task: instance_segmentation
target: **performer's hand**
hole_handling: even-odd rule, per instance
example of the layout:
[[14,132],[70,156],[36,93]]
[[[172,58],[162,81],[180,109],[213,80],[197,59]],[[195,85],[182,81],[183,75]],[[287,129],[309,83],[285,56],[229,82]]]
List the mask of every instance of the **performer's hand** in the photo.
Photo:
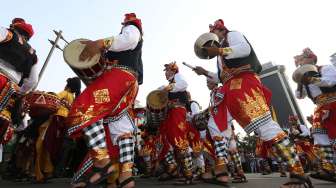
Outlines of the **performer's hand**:
[[210,56],[216,56],[220,55],[220,51],[218,47],[203,47],[203,49],[205,49],[209,57]]
[[104,48],[104,41],[102,40],[97,40],[95,41],[83,41],[80,43],[85,44],[86,44],[85,48],[84,48],[79,57],[79,59],[80,61],[91,60],[93,56],[95,56],[97,54],[101,53],[101,52]]
[[309,84],[313,84],[321,81],[322,80],[318,77],[312,76],[303,76],[302,81],[302,83],[306,85]]
[[232,53],[232,49],[228,47],[224,48],[212,47],[203,47],[203,50],[204,48],[207,52],[209,57],[210,56],[219,56],[217,55],[225,56],[231,53]]
[[170,84],[168,85],[163,89],[168,92],[172,90],[173,88],[173,84]]
[[192,70],[195,72],[199,75],[207,75],[208,73],[209,72],[202,67],[198,66],[197,66]]

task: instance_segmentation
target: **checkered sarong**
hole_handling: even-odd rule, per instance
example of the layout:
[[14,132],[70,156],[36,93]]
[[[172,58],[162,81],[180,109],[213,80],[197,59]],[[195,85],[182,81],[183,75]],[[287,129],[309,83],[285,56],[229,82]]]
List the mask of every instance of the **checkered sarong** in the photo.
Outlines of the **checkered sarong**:
[[168,151],[165,157],[165,160],[167,164],[176,164],[176,162],[174,157],[174,153],[171,149],[170,151]]
[[220,158],[228,159],[227,158],[227,154],[228,144],[223,140],[219,141],[214,141],[215,152],[217,157]]
[[290,142],[288,138],[285,138],[280,141],[276,143],[275,142],[272,146],[273,153],[277,156],[275,157],[280,157],[283,159],[282,161],[286,162],[288,165],[290,173],[299,175],[303,175],[304,173],[301,163],[297,154],[295,151],[295,150],[292,143]]
[[119,152],[120,159],[120,163],[130,162],[134,162],[134,145],[135,139],[132,137],[128,137],[130,138],[121,138],[118,140]]
[[98,148],[106,148],[105,132],[104,129],[103,120],[100,120],[83,129],[84,133],[88,138],[88,145],[91,149]]
[[321,146],[318,146],[319,154],[319,158],[320,156],[321,162],[320,160],[323,169],[329,172],[333,172],[335,169],[334,160],[333,162],[334,157],[334,153],[333,149],[331,145],[323,146],[319,145]]
[[231,153],[231,158],[234,164],[237,169],[242,169],[242,166],[241,159],[238,152],[233,152],[235,153]]
[[71,181],[71,185],[72,184],[78,183],[78,181],[92,166],[93,168],[93,162],[92,158],[89,157],[88,159],[84,161],[82,166],[74,175]]

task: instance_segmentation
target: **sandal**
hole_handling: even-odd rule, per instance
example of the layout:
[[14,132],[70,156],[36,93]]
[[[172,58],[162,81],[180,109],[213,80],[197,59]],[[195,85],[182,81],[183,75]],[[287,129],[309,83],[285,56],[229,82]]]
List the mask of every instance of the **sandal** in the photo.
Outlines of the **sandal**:
[[228,182],[226,182],[218,180],[219,177],[228,176],[228,173],[227,172],[223,172],[223,173],[216,174],[215,177],[210,180],[211,179],[205,181],[208,181],[205,183],[208,183],[222,186],[226,187],[230,187],[228,184]]
[[290,178],[298,180],[296,181],[290,181],[286,183],[282,184],[287,186],[294,185],[302,185],[306,188],[314,188],[310,179],[308,178],[310,177],[306,177],[294,174],[292,174],[291,173]]
[[245,175],[237,175],[233,177],[232,182],[233,183],[244,183],[248,182],[248,181]]
[[176,176],[172,174],[175,174],[177,172],[177,168],[176,168],[171,172],[164,172],[163,175],[162,173],[158,179],[158,181],[168,181],[173,179],[177,177]]
[[[86,185],[83,187],[90,187],[94,185],[96,185],[100,183],[107,178],[112,174],[118,172],[114,170],[113,170],[110,172],[108,172],[109,168],[112,166],[112,162],[111,161],[103,167],[93,167],[91,172],[88,174],[80,178],[74,185],[75,188],[77,183],[77,185],[82,183]],[[93,176],[97,175],[98,173],[100,176],[98,179],[93,182],[90,181]]]
[[126,185],[133,181],[135,181],[134,177],[132,177],[134,176],[130,177],[121,182],[120,183],[118,179],[117,183],[117,188],[122,188]]
[[336,178],[335,174],[333,174],[326,172],[318,172],[310,174],[310,178],[311,177],[315,179],[318,179],[332,182],[336,182]]
[[193,182],[193,178],[191,176],[190,178],[186,178],[182,181],[178,181],[173,184],[177,186],[183,186],[192,185],[196,184]]

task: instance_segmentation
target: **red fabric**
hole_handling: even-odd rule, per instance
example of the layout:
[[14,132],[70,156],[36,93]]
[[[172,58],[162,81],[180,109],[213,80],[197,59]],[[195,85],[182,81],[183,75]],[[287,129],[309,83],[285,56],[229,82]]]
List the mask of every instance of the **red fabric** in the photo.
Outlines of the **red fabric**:
[[32,25],[25,22],[20,21],[22,22],[17,22],[12,25],[16,28],[17,28],[21,29],[26,32],[29,36],[30,39],[34,34],[34,31]]
[[188,132],[190,128],[187,124],[186,120],[186,116],[187,110],[183,107],[174,107],[170,109],[169,109],[167,118],[163,121],[160,127],[160,131],[162,135],[165,135],[169,143],[175,148],[179,148],[179,144],[181,144],[181,141],[188,142],[187,137],[188,139]]
[[[326,104],[316,109],[314,113],[313,126],[313,128],[319,128],[315,126],[317,125],[321,125],[321,128],[323,128],[327,129],[328,135],[330,139],[336,139],[336,102],[331,102],[333,103]],[[323,116],[326,116],[326,119],[324,119],[325,117]]]
[[25,20],[22,18],[15,18],[12,20],[12,24],[19,23],[25,23]]
[[50,123],[45,134],[45,138],[43,142],[44,146],[49,153],[52,160],[54,162],[58,159],[62,153],[62,147],[64,139],[64,137],[66,133],[66,128],[64,124],[64,117],[55,115],[52,119],[51,123]]
[[212,32],[217,29],[221,30],[226,29],[225,24],[224,26],[224,21],[221,19],[219,19],[215,21],[213,25],[211,23],[209,26],[210,32]]
[[207,130],[206,138],[203,143],[204,145],[204,150],[207,151],[211,158],[214,160],[216,159],[216,155],[215,151],[214,142],[211,137],[211,136]]
[[1,74],[0,75],[0,92],[2,90],[5,85],[6,87],[7,81],[8,83],[8,78]]
[[140,28],[140,29],[142,33],[142,24],[141,19],[139,19],[137,18],[135,13],[129,13],[125,14],[124,22],[121,24],[127,24],[125,23],[131,22],[133,23]]
[[256,143],[256,151],[255,149],[256,156],[260,157],[261,158],[266,159],[268,156],[268,149],[265,143],[259,138],[257,138]]
[[89,85],[73,103],[70,111],[66,121],[71,126],[75,126],[81,124],[80,128],[71,134],[72,138],[73,137],[79,136],[80,130],[103,118],[108,115],[110,116],[114,116],[118,114],[128,107],[132,107],[137,94],[138,88],[138,84],[136,78],[130,73],[126,71],[116,68],[112,68],[112,69],[103,73],[102,75]]
[[[251,104],[247,99],[246,96],[249,96],[253,101],[253,102],[258,104],[258,107],[252,109],[256,111],[264,110],[265,112],[269,112],[269,107],[271,103],[271,97],[272,95],[270,90],[263,85],[258,77],[255,73],[249,72],[244,72],[235,76],[226,82],[223,87],[223,93],[225,93],[224,100],[226,104],[229,111],[233,117],[243,128],[250,123],[253,119],[249,116],[250,112],[246,111],[243,107],[244,107],[242,103]],[[256,98],[255,94],[260,97],[258,102]],[[263,109],[259,107],[265,108]]]
[[190,145],[194,151],[195,152],[200,148],[194,148],[196,145],[196,147],[200,147],[200,143],[201,145],[203,144],[201,139],[200,136],[200,132],[193,126],[188,122],[187,121],[187,125],[189,129],[188,134],[188,141]]

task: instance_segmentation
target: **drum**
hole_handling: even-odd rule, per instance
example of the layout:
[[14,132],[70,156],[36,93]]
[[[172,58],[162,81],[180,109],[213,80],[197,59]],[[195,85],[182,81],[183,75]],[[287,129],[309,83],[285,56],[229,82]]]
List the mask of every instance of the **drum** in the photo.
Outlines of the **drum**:
[[293,72],[292,77],[292,79],[297,83],[302,83],[302,80],[304,76],[313,76],[319,74],[316,66],[311,64],[305,64],[300,66]]
[[27,110],[29,114],[32,117],[48,116],[54,113],[58,110],[61,105],[61,101],[60,100],[55,94],[39,91],[35,91],[27,94],[23,99],[23,104],[26,112]]
[[161,122],[166,119],[168,111],[168,94],[166,91],[158,90],[154,90],[148,94],[146,101],[147,105],[146,117],[147,117],[148,126],[153,128],[157,128],[159,127]]
[[192,119],[192,123],[195,128],[200,131],[205,130],[207,127],[209,119],[210,116],[209,111],[210,110],[206,109],[205,110],[199,113],[194,115]]
[[204,51],[203,47],[218,47],[220,46],[219,41],[219,39],[217,35],[213,33],[205,33],[200,36],[199,36],[195,42],[194,47],[194,51],[197,57],[198,57],[201,59],[210,59],[214,57],[216,56],[209,56],[205,50]]
[[84,61],[79,61],[79,57],[81,53],[85,47],[85,44],[80,43],[83,41],[89,41],[86,39],[77,39],[72,41],[64,48],[63,55],[65,61],[84,83],[87,84],[91,82],[98,77],[103,73],[106,67],[106,64],[102,57],[100,53],[95,55],[92,59]]

